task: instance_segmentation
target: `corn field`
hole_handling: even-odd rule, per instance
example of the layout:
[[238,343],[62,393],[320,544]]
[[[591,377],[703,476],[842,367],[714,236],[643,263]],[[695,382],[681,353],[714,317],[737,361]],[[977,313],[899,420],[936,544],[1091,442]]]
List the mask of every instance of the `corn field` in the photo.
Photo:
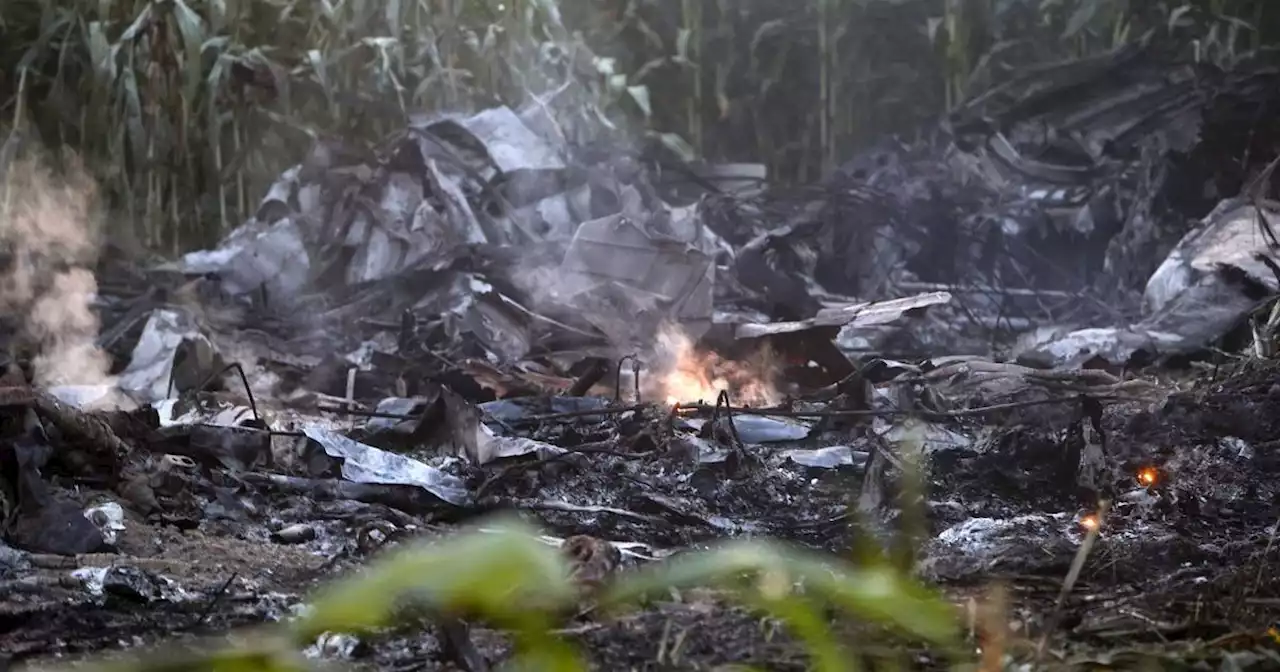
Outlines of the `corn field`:
[[825,0],[408,0],[6,0],[0,9],[0,126],[30,145],[71,148],[84,159],[108,196],[114,227],[126,227],[152,250],[167,253],[210,243],[251,214],[263,188],[316,138],[339,138],[355,152],[364,151],[417,115],[469,110],[501,103],[552,106],[568,144],[598,140],[601,132],[634,142],[652,142],[684,158],[764,162],[774,180],[809,182],[887,133],[909,133],[1019,66],[1099,53],[1133,41],[1172,36],[1206,62],[1225,64],[1265,47],[1280,32],[1280,5],[1262,0]]

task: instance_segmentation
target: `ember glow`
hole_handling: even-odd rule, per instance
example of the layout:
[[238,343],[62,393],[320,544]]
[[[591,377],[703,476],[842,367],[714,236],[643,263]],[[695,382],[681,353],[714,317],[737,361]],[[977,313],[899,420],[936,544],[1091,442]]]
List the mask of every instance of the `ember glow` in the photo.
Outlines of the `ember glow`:
[[1092,531],[1098,529],[1099,523],[1097,516],[1094,514],[1088,514],[1081,518],[1080,523],[1081,527],[1088,531]]
[[665,399],[668,405],[700,402],[713,405],[722,390],[727,390],[733,406],[775,406],[783,398],[772,382],[777,366],[770,352],[762,352],[745,362],[730,361],[713,353],[697,351],[694,342],[677,327],[665,327],[657,334],[656,363],[654,370],[658,380],[650,386],[650,395]]
[[1152,487],[1157,481],[1157,471],[1152,467],[1145,467],[1138,472],[1137,479],[1140,484],[1145,487]]

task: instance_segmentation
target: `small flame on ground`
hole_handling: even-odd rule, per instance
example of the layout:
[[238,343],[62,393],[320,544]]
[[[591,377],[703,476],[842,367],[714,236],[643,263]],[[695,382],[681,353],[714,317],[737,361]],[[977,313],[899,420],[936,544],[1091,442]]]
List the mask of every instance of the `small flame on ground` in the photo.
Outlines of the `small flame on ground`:
[[1147,467],[1140,469],[1137,475],[1137,479],[1140,484],[1145,487],[1151,487],[1157,482],[1158,478],[1157,470],[1153,467]]
[[1081,527],[1088,531],[1092,531],[1098,529],[1099,525],[1099,522],[1096,514],[1087,514],[1081,518],[1080,523]]
[[657,335],[656,356],[658,360],[655,374],[658,379],[656,386],[658,394],[670,406],[686,403],[700,402],[714,404],[721,391],[727,391],[734,406],[774,406],[781,401],[782,396],[771,382],[776,365],[770,352],[763,351],[746,363],[731,361],[709,352],[698,352],[693,341],[677,327],[664,326]]

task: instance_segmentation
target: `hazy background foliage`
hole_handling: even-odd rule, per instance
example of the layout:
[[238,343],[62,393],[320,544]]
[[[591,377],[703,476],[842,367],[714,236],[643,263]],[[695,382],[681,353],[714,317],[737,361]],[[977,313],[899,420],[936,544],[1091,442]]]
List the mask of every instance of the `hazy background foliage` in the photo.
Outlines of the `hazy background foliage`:
[[887,133],[907,133],[1019,66],[1097,53],[1146,37],[1172,37],[1206,61],[1225,64],[1274,40],[1280,29],[1280,5],[1262,0],[581,0],[144,0],[5,0],[0,9],[0,124],[34,129],[44,146],[67,146],[83,154],[119,214],[112,220],[158,252],[208,245],[251,213],[268,181],[301,158],[312,137],[341,137],[359,152],[405,124],[409,115],[536,102],[555,107],[568,140],[588,141],[603,118],[618,126],[617,137],[634,141],[661,132],[665,149],[715,160],[762,161],[776,180],[808,182]]

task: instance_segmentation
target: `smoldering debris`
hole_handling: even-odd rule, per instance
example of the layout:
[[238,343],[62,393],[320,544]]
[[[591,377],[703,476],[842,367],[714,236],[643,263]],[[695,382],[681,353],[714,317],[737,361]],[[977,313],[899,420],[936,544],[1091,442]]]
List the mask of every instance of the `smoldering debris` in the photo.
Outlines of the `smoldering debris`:
[[[768,535],[843,554],[859,544],[892,543],[913,519],[902,503],[917,475],[925,487],[909,504],[926,512],[918,572],[960,598],[974,585],[1000,579],[1018,586],[1024,636],[1036,636],[1086,531],[1101,531],[1082,578],[1095,598],[1067,603],[1066,647],[1087,651],[1088,640],[1154,627],[1174,604],[1194,604],[1195,618],[1158,628],[1165,639],[1256,626],[1280,587],[1262,568],[1277,516],[1280,431],[1275,344],[1273,249],[1249,227],[1271,222],[1273,205],[1247,195],[1174,211],[1168,202],[1174,150],[1201,156],[1215,131],[1205,106],[1262,103],[1248,97],[1189,96],[1186,67],[1120,56],[1104,71],[1043,71],[1041,85],[971,102],[950,121],[947,141],[889,145],[854,159],[825,183],[802,189],[750,186],[667,202],[640,158],[621,153],[591,162],[544,138],[506,107],[413,125],[364,159],[320,147],[271,187],[256,214],[218,246],[141,273],[109,257],[98,262],[93,305],[111,375],[53,381],[33,376],[32,351],[15,348],[0,370],[1,650],[27,660],[157,641],[176,628],[208,632],[287,616],[315,581],[353,569],[375,554],[495,509],[518,510],[542,523],[587,584],[605,583],[620,564],[650,562],[729,535]],[[378,641],[329,638],[312,648],[321,656],[465,664],[502,656],[502,634],[476,626]],[[592,642],[634,626],[660,640],[662,623],[699,621],[713,639],[737,631],[736,616],[715,605],[658,603],[626,625],[580,615],[581,636]],[[1073,127],[1074,153],[1039,152],[1023,107],[998,100],[1045,97],[1044,118]],[[1229,91],[1241,81],[1231,75],[1193,86]],[[1229,350],[1247,355],[1237,362],[1196,363]],[[643,664],[638,653],[611,652],[619,665]],[[1078,84],[1072,97],[1055,96],[1062,77]]]

